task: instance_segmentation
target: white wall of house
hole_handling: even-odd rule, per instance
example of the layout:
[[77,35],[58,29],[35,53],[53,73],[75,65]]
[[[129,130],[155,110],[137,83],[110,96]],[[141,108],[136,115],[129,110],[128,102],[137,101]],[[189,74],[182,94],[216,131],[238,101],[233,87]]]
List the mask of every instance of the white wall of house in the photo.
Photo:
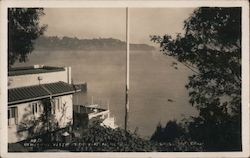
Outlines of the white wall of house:
[[68,123],[72,124],[73,122],[73,95],[68,95],[64,96],[55,98],[55,100],[58,99],[60,104],[59,109],[58,106],[54,104],[55,112],[55,117],[58,122],[59,122],[59,126],[62,128],[67,126]]
[[[41,101],[34,101],[32,102],[24,103],[11,106],[7,107],[9,111],[11,107],[13,108],[17,107],[17,118],[16,122],[12,117],[12,119],[8,119],[8,142],[11,143],[19,142],[28,138],[29,134],[27,131],[19,132],[17,132],[19,128],[25,124],[28,125],[31,121],[40,117],[43,112],[43,106]],[[52,107],[52,113],[54,114],[55,118],[58,122],[60,128],[66,127],[68,124],[72,124],[73,120],[73,108],[72,95],[64,95],[66,96],[61,96],[53,98]]]
[[[21,87],[28,86],[42,84],[57,82],[62,81],[71,84],[71,68],[69,67],[65,67],[65,71],[50,72],[46,73],[33,74],[29,74],[13,76],[8,76],[8,89]],[[40,82],[38,78],[42,79],[40,80]]]

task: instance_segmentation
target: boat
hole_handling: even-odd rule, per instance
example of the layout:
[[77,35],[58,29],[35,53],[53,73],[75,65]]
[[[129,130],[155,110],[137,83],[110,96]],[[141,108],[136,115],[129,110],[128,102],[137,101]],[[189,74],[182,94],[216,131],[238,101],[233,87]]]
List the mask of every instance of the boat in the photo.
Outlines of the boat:
[[99,121],[101,126],[109,127],[110,128],[114,129],[118,127],[115,123],[115,118],[110,116],[109,103],[108,101],[108,104],[107,102],[108,108],[106,109],[102,107],[98,104],[94,104],[92,98],[92,102],[91,104],[83,105],[74,105],[74,110],[73,108],[74,113],[75,113],[82,116],[79,117],[78,115],[78,120],[74,120],[74,121],[78,121],[83,122],[82,120],[87,118],[87,122],[90,123],[94,122],[95,121]]

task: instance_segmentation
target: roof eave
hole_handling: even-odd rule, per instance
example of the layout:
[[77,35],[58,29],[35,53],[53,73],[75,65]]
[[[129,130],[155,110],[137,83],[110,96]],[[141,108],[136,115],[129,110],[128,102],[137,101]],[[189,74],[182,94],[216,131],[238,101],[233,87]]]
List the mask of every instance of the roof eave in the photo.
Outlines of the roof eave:
[[43,99],[53,97],[61,96],[66,95],[73,94],[77,92],[78,92],[82,91],[78,89],[79,90],[77,90],[66,92],[56,94],[43,96],[34,98],[25,99],[16,101],[8,102],[8,106],[14,105],[22,103],[26,103],[29,102]]

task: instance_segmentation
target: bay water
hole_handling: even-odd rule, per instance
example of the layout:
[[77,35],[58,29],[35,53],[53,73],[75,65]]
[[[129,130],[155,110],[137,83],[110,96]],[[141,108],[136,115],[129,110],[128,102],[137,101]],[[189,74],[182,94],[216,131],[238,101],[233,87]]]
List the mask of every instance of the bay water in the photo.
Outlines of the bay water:
[[[192,74],[191,71],[171,57],[162,54],[161,52],[155,50],[153,51],[131,51],[130,58],[130,76],[128,128],[133,132],[136,130],[141,137],[148,138],[152,135],[157,125],[161,123],[164,127],[169,120],[180,120],[197,114],[197,111],[189,104],[188,92],[184,85],[188,83],[188,76]],[[36,50],[29,55],[29,61],[23,64],[18,63],[14,66],[28,66],[36,64],[40,64],[52,66],[70,66],[72,69],[72,78],[74,83],[78,83],[87,82],[87,86],[88,88],[86,93],[76,95],[74,98],[74,104],[91,104],[92,101],[97,104],[107,107],[107,103],[109,102],[109,108],[111,112],[111,116],[115,116],[116,124],[123,129],[124,125],[126,73],[126,51],[68,51],[63,50],[51,51],[47,51]],[[172,66],[173,61],[177,63],[177,66]]]

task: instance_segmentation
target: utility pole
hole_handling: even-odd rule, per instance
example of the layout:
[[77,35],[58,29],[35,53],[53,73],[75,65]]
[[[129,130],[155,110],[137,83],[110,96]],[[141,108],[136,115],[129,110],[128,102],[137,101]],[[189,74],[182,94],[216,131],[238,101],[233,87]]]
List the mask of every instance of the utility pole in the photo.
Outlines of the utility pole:
[[126,88],[125,105],[125,129],[127,132],[128,124],[128,120],[129,104],[129,60],[130,62],[129,56],[130,58],[129,53],[129,9],[127,6],[126,11]]

